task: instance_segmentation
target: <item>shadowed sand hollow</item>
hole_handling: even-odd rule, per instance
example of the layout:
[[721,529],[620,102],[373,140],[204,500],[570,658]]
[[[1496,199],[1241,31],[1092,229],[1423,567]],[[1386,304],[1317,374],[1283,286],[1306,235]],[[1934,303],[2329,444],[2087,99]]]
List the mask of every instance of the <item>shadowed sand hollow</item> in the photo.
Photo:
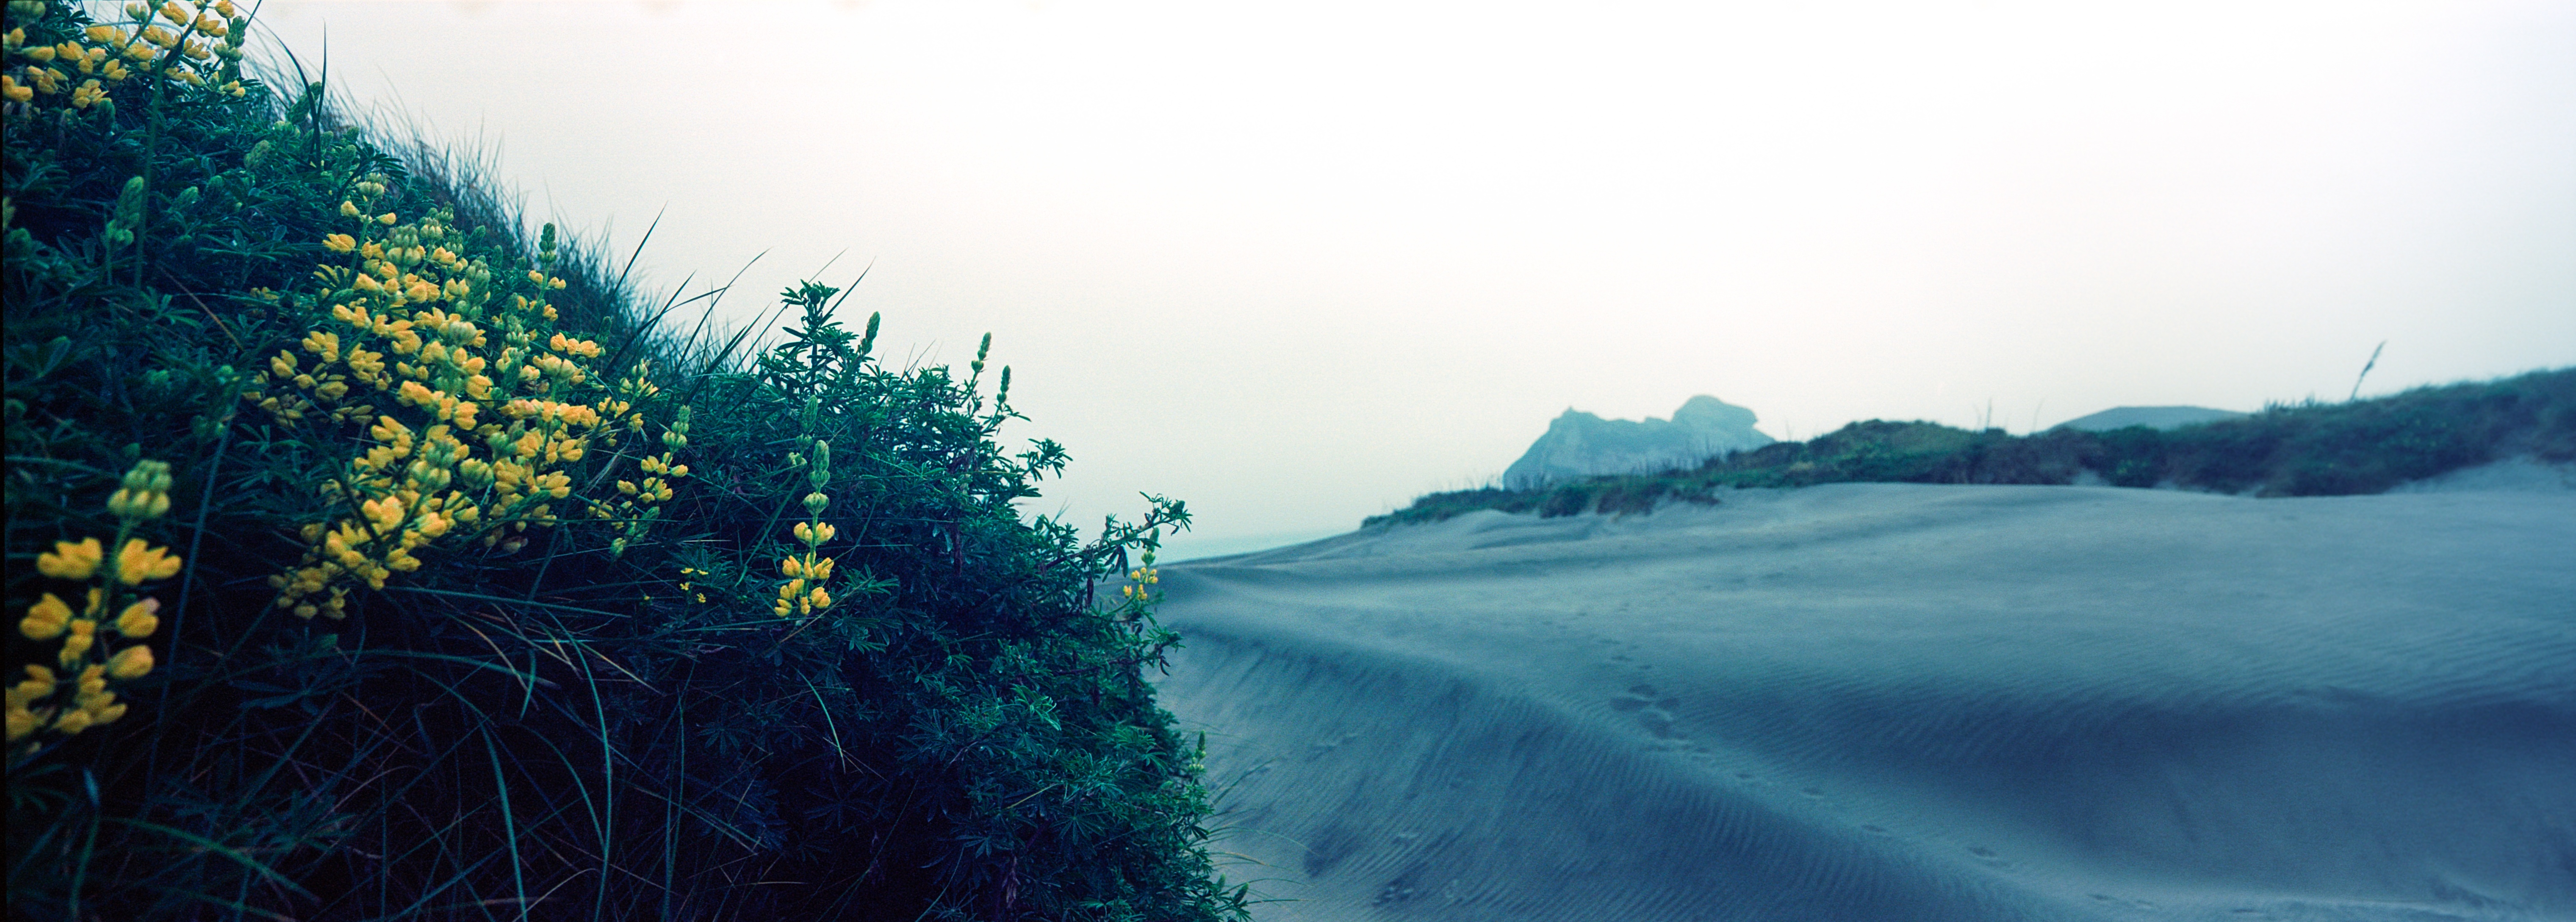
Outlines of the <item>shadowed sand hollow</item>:
[[1167,568],[1164,619],[1188,638],[1161,687],[1166,707],[1208,735],[1211,784],[1224,788],[1223,848],[1262,863],[1229,870],[1274,898],[1262,919],[2525,920],[2576,918],[2576,492],[2465,492],[2279,500],[2103,488],[1848,484],[1728,494],[1722,504],[1627,517],[1532,518],[1491,512]]

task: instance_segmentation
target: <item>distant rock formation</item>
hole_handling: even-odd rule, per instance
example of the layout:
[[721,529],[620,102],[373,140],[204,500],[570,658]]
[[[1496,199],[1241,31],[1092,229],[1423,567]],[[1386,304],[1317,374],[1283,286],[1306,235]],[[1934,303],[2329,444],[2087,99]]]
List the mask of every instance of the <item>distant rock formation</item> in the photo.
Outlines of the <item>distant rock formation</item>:
[[2192,406],[2157,406],[2153,407],[2117,407],[2067,421],[2052,428],[2067,428],[2100,432],[2135,426],[2145,426],[2160,430],[2169,430],[2191,425],[2244,417],[2247,413]]
[[1756,414],[1748,408],[1727,404],[1709,395],[1692,396],[1669,419],[1609,420],[1570,408],[1550,423],[1547,432],[1504,472],[1505,486],[1520,489],[1564,478],[1590,475],[1650,472],[1696,465],[1710,457],[1726,452],[1756,449],[1776,440],[1754,429]]

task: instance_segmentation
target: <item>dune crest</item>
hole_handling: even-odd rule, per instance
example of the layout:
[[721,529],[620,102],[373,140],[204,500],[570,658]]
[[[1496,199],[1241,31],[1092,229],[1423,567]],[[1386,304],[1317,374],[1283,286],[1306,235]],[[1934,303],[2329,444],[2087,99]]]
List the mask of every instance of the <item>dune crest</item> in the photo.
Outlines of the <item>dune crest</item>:
[[1716,508],[1674,507],[1648,516],[1540,518],[1485,512],[1167,569],[1165,620],[1189,638],[1160,694],[1184,725],[1209,730],[1209,766],[1234,833],[1220,845],[1270,865],[1232,870],[1277,898],[1264,919],[1366,919],[2543,919],[2576,916],[2576,542],[2576,494],[2465,492],[2278,500],[2117,489],[1844,484],[1789,491],[1734,491]]

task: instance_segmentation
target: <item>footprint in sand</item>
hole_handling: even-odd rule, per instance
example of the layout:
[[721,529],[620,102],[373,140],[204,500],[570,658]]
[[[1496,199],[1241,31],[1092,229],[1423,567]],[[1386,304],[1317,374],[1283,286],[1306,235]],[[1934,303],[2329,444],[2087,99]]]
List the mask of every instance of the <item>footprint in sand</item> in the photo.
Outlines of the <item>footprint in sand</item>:
[[1674,729],[1674,712],[1681,703],[1678,697],[1660,696],[1657,689],[1647,683],[1628,687],[1627,693],[1608,702],[1614,710],[1624,713],[1635,713],[1639,723],[1659,738],[1669,740],[1687,739]]

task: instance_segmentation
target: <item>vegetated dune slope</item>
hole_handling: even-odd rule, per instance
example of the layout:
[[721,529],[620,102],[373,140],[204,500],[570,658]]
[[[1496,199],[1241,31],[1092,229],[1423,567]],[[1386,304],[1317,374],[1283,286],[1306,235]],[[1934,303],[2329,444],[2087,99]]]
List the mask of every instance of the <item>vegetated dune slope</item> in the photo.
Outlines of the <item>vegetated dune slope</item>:
[[1736,491],[1715,508],[1673,507],[1648,516],[1541,518],[1487,512],[1166,569],[1164,619],[1188,638],[1161,687],[1166,707],[1207,735],[1231,849],[1270,865],[1232,868],[1274,898],[1263,919],[1850,920],[2174,919],[2389,920],[2576,918],[2576,491],[2265,499],[2113,488],[1838,484],[1793,491]]

